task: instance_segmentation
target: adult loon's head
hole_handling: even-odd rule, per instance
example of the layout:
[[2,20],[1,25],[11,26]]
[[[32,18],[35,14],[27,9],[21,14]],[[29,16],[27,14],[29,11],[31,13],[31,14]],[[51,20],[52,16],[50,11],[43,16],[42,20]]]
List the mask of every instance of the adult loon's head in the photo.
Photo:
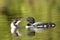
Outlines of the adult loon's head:
[[35,23],[35,19],[32,17],[28,17],[26,20],[30,23],[32,24]]

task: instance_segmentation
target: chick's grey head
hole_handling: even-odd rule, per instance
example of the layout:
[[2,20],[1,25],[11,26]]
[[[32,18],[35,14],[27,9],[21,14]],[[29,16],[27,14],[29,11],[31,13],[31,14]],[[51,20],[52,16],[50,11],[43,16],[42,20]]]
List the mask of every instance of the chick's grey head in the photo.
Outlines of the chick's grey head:
[[33,23],[31,24],[35,23],[35,19],[33,17],[29,17],[26,19],[29,23]]

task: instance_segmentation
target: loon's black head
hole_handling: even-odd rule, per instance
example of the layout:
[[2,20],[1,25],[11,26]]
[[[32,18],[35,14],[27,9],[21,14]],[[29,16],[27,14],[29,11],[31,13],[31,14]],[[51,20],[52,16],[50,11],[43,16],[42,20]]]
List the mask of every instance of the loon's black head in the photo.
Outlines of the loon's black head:
[[28,17],[26,20],[30,23],[32,24],[35,23],[35,19],[32,17]]

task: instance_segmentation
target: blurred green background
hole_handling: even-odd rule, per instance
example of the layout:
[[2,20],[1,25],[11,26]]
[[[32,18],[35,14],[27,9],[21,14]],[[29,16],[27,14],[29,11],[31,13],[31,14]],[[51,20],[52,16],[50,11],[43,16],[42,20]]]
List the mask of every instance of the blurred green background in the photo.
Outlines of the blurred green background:
[[[0,40],[60,40],[60,0],[0,0]],[[54,29],[50,29],[52,28],[46,30],[43,32],[36,33],[36,36],[30,37],[26,35],[25,35],[21,37],[15,37],[11,35],[10,30],[10,24],[12,19],[16,17],[20,18],[19,19],[27,17],[30,17],[28,16],[34,17],[36,19],[37,23],[38,21],[43,22],[52,22],[56,24],[56,27]],[[18,30],[20,30],[20,32],[25,33],[28,31],[24,28]],[[27,22],[22,22],[22,25],[25,26]]]

